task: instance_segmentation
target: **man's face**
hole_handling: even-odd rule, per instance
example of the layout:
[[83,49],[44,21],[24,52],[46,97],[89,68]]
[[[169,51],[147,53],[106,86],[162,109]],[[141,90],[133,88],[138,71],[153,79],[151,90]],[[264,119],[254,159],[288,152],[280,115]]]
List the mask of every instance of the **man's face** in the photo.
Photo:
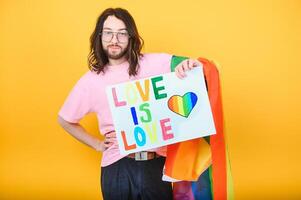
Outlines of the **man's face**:
[[112,15],[113,16],[108,16],[104,23],[101,37],[102,39],[102,45],[105,52],[108,57],[108,58],[117,60],[120,59],[124,57],[128,47],[129,40],[128,33],[126,29],[126,27],[123,21],[119,19]]

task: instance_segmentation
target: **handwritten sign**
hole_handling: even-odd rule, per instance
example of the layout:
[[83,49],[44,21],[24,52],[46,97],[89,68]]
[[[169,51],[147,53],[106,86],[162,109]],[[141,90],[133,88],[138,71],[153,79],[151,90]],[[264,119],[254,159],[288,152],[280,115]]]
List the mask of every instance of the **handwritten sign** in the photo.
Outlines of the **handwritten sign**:
[[133,81],[110,86],[107,87],[106,90],[117,136],[118,143],[121,154],[127,154],[159,147],[183,141],[206,136],[211,135],[216,133],[205,83],[202,67],[197,67],[187,72],[187,77],[183,79],[179,79],[174,72]]

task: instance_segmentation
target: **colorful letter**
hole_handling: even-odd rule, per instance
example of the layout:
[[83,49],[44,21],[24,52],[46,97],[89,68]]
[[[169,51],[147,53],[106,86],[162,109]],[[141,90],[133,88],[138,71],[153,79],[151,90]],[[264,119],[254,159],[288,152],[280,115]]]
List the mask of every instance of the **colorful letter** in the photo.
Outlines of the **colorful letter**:
[[128,83],[125,87],[125,93],[128,104],[131,105],[135,104],[137,100],[137,93],[132,83]]
[[143,122],[150,122],[152,120],[151,111],[147,108],[149,107],[149,103],[145,103],[143,104],[142,104],[139,106],[139,110],[142,111],[144,111],[145,112],[147,117],[146,116],[146,120],[144,117],[140,117],[140,120]]
[[135,83],[140,95],[142,100],[144,101],[148,101],[149,99],[149,79],[145,79],[144,82],[144,93],[143,91],[139,81],[138,81]]
[[144,131],[141,127],[137,126],[136,126],[134,130],[134,134],[136,142],[138,146],[144,146],[146,142],[146,136]]
[[153,145],[156,141],[157,143],[157,135],[156,122],[154,122],[150,123],[144,124],[144,127],[150,139],[150,141]]
[[156,100],[164,98],[168,97],[167,96],[167,94],[166,93],[160,94],[159,95],[159,91],[164,90],[165,88],[164,86],[158,87],[157,87],[156,83],[163,80],[163,77],[161,76],[157,76],[159,77],[155,77],[151,79],[154,93],[155,95]]
[[117,94],[116,93],[116,89],[114,88],[112,88],[112,93],[114,101],[116,107],[125,106],[126,104],[126,102],[124,101],[118,101]]
[[163,140],[165,140],[172,139],[174,136],[172,132],[169,133],[167,132],[171,130],[171,126],[169,124],[167,127],[165,123],[170,122],[170,120],[171,119],[168,118],[160,120],[160,123],[162,132]]
[[124,145],[125,149],[125,150],[129,150],[134,149],[136,148],[136,144],[128,145],[126,138],[125,133],[124,131],[121,131],[121,133]]
[[132,107],[130,108],[131,112],[133,121],[136,126],[138,123],[138,121],[135,107]]

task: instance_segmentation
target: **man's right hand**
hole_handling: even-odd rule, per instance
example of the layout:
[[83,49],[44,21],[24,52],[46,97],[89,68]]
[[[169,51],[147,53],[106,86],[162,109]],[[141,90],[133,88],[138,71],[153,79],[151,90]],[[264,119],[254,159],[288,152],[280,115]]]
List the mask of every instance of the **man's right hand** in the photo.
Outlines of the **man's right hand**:
[[[109,133],[106,137],[105,141],[102,141],[96,137],[91,134],[90,134],[78,123],[72,123],[65,120],[62,117],[58,116],[58,122],[62,127],[65,130],[71,135],[81,142],[91,147],[97,151],[103,152],[104,151],[112,145],[114,140],[114,135],[116,141],[116,134]],[[108,136],[108,140],[107,138]]]
[[98,140],[97,143],[96,147],[95,148],[96,151],[100,152],[104,152],[107,148],[104,143],[104,141],[102,141]]
[[117,142],[116,136],[116,132],[114,131],[112,132],[110,132],[104,135],[105,137],[104,141],[99,141],[99,145],[98,143],[96,150],[99,151],[103,151],[107,149],[113,145],[113,144]]

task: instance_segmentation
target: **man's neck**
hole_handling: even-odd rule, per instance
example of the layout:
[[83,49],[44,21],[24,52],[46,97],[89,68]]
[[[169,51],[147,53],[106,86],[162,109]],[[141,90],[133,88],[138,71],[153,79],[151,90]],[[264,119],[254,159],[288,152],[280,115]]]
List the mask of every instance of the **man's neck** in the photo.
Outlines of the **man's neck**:
[[123,57],[119,59],[109,59],[109,65],[114,66],[115,65],[119,65],[126,61],[127,59],[124,57]]

